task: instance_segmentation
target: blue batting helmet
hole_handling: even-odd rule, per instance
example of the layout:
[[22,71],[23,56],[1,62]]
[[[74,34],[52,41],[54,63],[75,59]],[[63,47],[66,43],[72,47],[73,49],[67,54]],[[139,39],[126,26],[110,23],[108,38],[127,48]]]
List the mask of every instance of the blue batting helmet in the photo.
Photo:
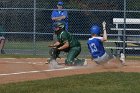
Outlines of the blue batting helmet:
[[100,34],[101,30],[99,29],[101,28],[97,25],[93,25],[90,30],[91,34],[101,35]]

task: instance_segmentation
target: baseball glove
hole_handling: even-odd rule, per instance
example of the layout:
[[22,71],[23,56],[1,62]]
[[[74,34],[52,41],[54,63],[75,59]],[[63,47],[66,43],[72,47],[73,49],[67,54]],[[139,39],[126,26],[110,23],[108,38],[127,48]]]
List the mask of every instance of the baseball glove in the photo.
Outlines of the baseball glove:
[[50,57],[51,55],[51,60],[56,60],[56,59],[61,57],[59,57],[60,51],[56,48],[51,48],[49,52]]

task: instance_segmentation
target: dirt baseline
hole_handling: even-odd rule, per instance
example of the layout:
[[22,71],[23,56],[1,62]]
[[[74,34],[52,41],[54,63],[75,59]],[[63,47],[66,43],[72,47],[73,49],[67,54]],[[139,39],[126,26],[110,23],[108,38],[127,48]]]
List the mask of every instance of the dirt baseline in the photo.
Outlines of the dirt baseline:
[[[45,64],[46,61],[47,63],[47,58],[1,58],[0,63],[0,84],[8,83],[13,82],[18,82],[32,80],[44,79],[56,77],[61,77],[70,75],[81,74],[85,74],[101,72],[136,72],[140,72],[140,62],[137,60],[127,60],[126,63],[127,66],[123,66],[117,62],[110,63],[105,65],[106,66],[99,66],[93,62],[89,59],[87,60],[88,64],[87,66],[81,67],[70,67],[58,69],[48,69],[48,64]],[[59,59],[58,62],[63,65],[64,61],[64,59]]]

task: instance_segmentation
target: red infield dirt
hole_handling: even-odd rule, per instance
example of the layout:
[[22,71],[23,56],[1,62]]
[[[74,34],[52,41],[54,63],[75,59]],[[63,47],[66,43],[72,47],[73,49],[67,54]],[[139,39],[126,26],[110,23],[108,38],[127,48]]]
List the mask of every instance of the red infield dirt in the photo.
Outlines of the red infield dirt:
[[[96,64],[92,61],[89,59],[87,60],[88,64],[87,66],[76,67],[76,66],[64,68],[56,69],[48,69],[48,64],[45,64],[46,61],[47,63],[47,58],[1,58],[0,63],[0,84],[2,84],[14,82],[19,82],[32,80],[47,79],[47,78],[60,77],[72,75],[79,74],[85,74],[101,72],[140,72],[140,62],[137,60],[127,60],[126,63],[127,66],[123,66],[118,62],[114,62],[107,64],[104,66],[100,66]],[[58,59],[57,61],[62,65],[64,65],[64,59]]]

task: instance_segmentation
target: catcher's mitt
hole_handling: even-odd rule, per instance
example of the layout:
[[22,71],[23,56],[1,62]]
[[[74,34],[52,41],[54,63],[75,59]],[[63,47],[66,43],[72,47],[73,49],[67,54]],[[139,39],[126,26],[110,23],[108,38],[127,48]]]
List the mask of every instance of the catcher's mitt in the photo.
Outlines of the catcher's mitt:
[[51,48],[49,52],[50,56],[51,56],[51,60],[57,60],[55,59],[59,58],[60,51],[56,48]]
[[58,46],[50,45],[47,47],[56,48]]

